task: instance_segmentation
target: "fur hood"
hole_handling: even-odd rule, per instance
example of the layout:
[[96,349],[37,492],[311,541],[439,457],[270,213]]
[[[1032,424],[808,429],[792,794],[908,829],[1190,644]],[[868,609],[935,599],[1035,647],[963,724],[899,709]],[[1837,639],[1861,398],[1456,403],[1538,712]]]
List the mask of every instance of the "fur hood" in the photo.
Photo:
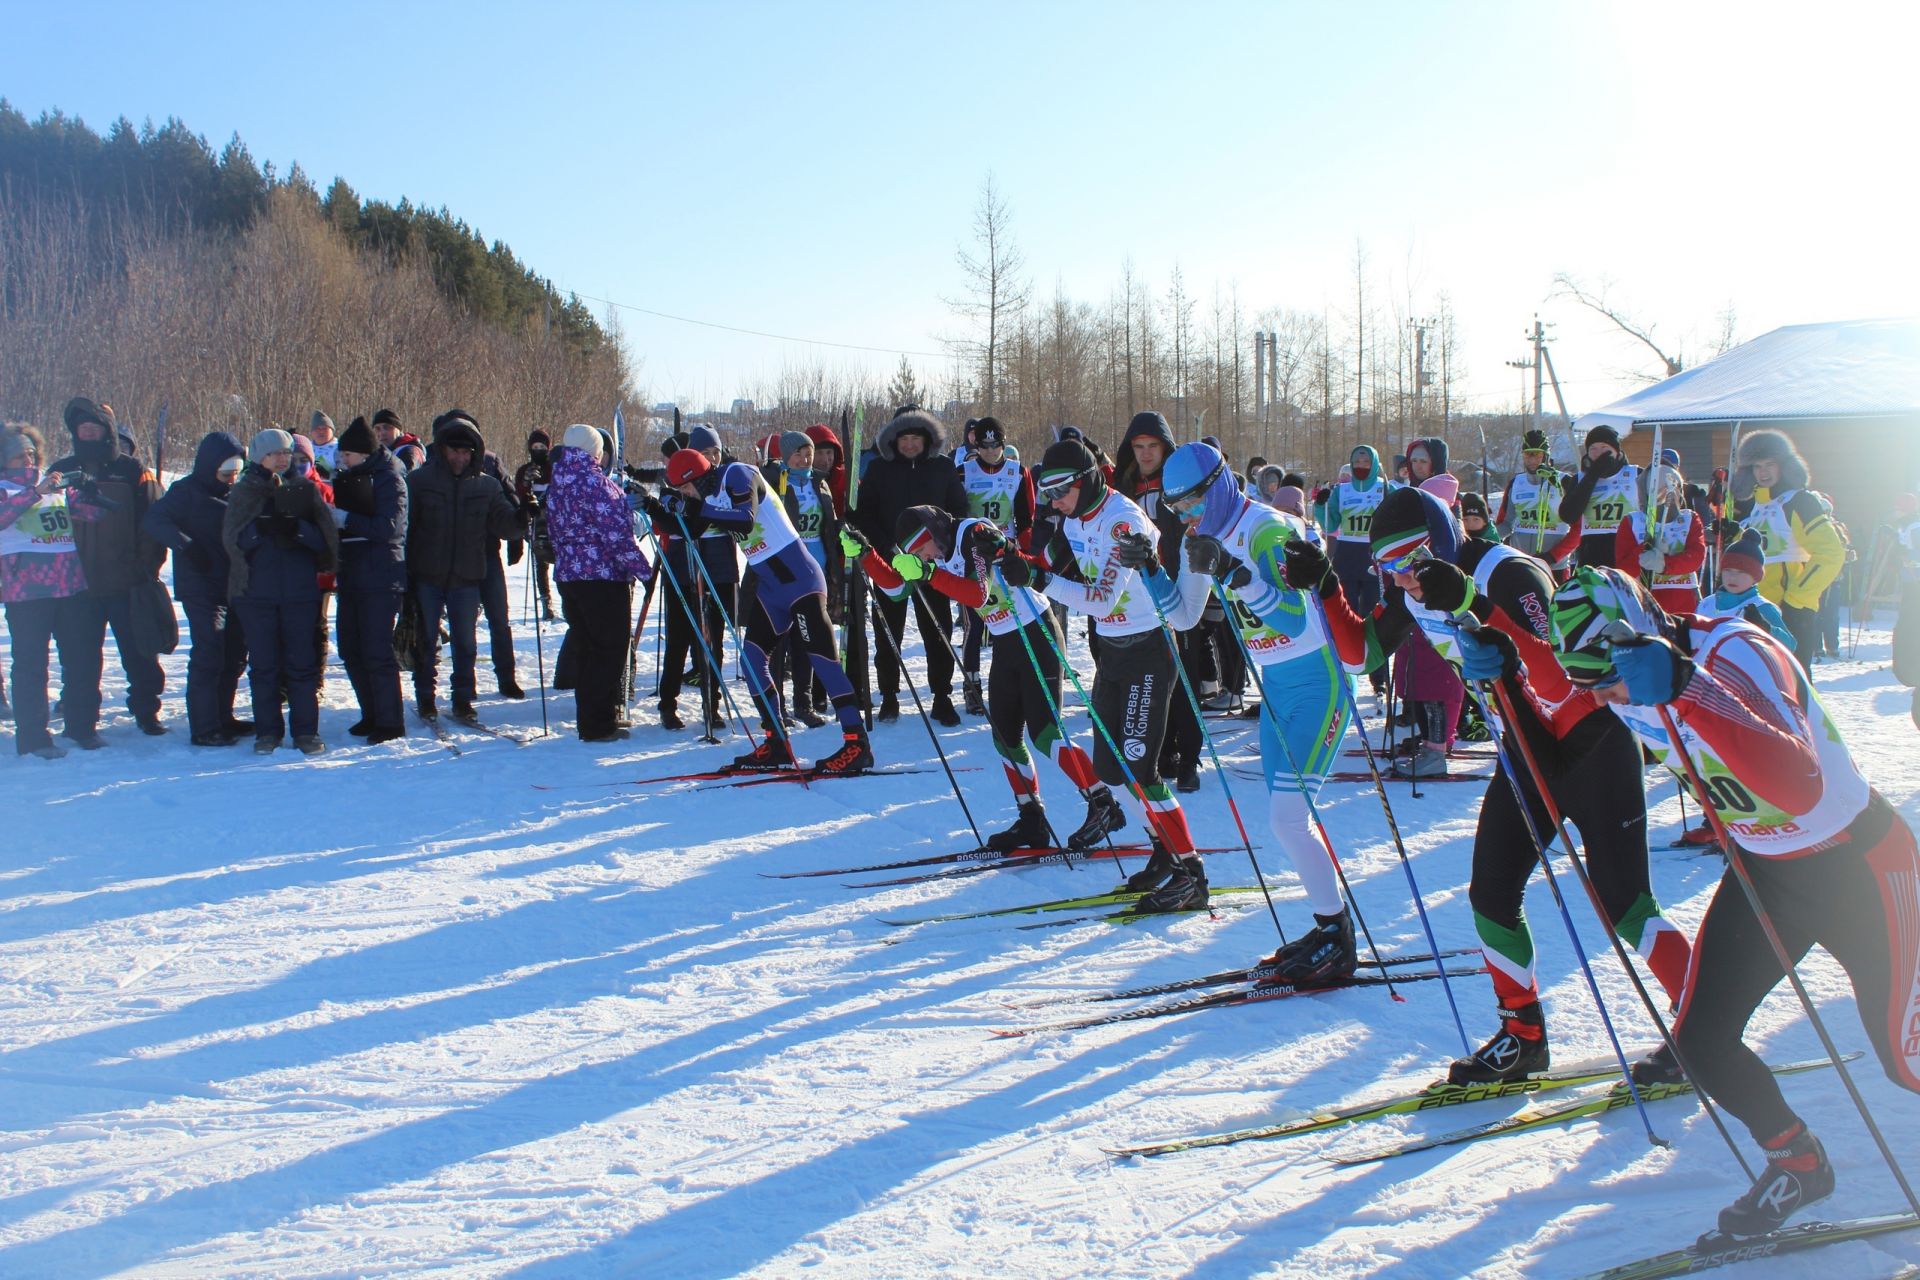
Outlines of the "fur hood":
[[874,445],[878,457],[890,462],[897,459],[895,444],[902,432],[917,431],[928,437],[928,445],[922,457],[929,458],[943,454],[945,450],[944,432],[938,419],[926,411],[915,409],[897,415],[879,432]]
[[1781,472],[1781,479],[1775,493],[1806,488],[1810,482],[1810,472],[1807,464],[1790,438],[1782,432],[1771,430],[1760,430],[1743,435],[1740,441],[1738,463],[1739,468],[1750,468],[1757,460],[1770,459],[1778,462]]

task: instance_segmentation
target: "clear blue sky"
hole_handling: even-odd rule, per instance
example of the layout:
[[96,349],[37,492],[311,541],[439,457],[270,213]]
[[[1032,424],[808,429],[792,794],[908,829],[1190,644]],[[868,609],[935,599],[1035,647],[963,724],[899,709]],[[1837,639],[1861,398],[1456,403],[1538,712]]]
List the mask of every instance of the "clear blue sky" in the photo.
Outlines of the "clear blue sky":
[[[1556,361],[1576,412],[1607,400],[1643,360],[1566,302],[1545,302],[1555,271],[1614,282],[1615,297],[1694,357],[1731,301],[1744,338],[1783,323],[1918,311],[1910,58],[1920,35],[1913,6],[1637,4],[604,4],[48,5],[6,0],[0,92],[30,116],[58,106],[103,131],[114,118],[181,118],[218,146],[237,130],[260,161],[300,162],[321,186],[338,173],[364,195],[448,207],[569,291],[777,334],[932,353],[959,323],[941,301],[961,288],[955,262],[985,173],[996,174],[1039,293],[1104,301],[1127,259],[1158,290],[1176,262],[1201,299],[1236,284],[1244,307],[1328,308],[1345,330],[1356,241],[1365,243],[1379,306],[1410,293],[1417,311],[1446,291],[1460,317],[1467,388],[1489,407],[1516,401],[1523,332],[1537,309],[1557,325]],[[647,395],[698,406],[799,361],[891,366],[896,358],[773,341],[621,313]]]

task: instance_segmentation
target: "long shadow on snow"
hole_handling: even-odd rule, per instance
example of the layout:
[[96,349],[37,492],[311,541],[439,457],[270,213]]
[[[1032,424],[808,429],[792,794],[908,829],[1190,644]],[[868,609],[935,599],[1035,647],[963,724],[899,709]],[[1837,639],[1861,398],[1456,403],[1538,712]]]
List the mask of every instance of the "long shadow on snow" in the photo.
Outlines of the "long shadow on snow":
[[809,1006],[836,997],[813,992],[750,1015],[710,1023],[615,1061],[578,1067],[523,1084],[484,1104],[452,1110],[321,1151],[271,1170],[146,1201],[111,1220],[94,1223],[7,1250],[3,1262],[8,1277],[102,1277],[162,1257],[170,1250],[204,1240],[210,1221],[220,1233],[266,1229],[315,1203],[339,1202],[362,1193],[424,1177],[439,1168],[558,1135],[656,1101],[675,1090],[772,1059],[786,1048],[950,998],[950,992],[932,988],[893,998],[886,1006],[859,1008],[783,1030],[772,1030]]

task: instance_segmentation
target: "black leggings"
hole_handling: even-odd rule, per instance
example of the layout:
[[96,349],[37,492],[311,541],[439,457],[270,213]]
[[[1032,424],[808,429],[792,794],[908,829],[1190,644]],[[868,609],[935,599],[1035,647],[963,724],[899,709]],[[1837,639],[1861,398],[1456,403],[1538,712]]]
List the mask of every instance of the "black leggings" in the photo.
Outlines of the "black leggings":
[[[722,601],[715,598],[698,579],[697,566],[692,581],[682,579],[663,564],[662,569],[678,582],[680,592],[675,595],[672,582],[660,589],[669,593],[666,633],[660,673],[659,698],[663,704],[675,702],[680,692],[683,672],[690,655],[700,664],[702,705],[710,709],[720,686],[720,676],[708,666],[689,612],[700,609],[704,600],[705,637],[716,661],[723,661],[725,626],[721,612]],[[731,584],[721,584],[722,592],[731,597]]]
[[[936,591],[920,590],[911,593],[927,663],[929,686],[935,695],[950,695],[954,670],[953,656],[948,640],[952,622],[951,601]],[[881,692],[887,696],[896,696],[900,686],[901,664],[893,646],[881,639],[874,657]],[[904,647],[907,597],[896,598],[876,591],[875,596],[890,633]]]
[[1103,636],[1090,699],[1106,733],[1095,730],[1093,757],[1098,778],[1111,786],[1124,786],[1127,777],[1107,740],[1110,734],[1127,757],[1126,763],[1142,788],[1151,788],[1160,782],[1159,763],[1171,704],[1184,696],[1172,689],[1178,678],[1164,636],[1157,630],[1124,637]]
[[[1047,743],[1058,732],[1053,711],[1061,706],[1061,667],[1054,646],[1062,643],[1056,632],[1049,635],[1038,621],[991,638],[992,662],[987,683],[988,718],[996,744],[1019,744],[1022,735],[1036,743]],[[1035,661],[1046,677],[1044,687],[1035,671]]]
[[[1861,1021],[1888,1077],[1905,1088],[1920,1093],[1920,936],[1911,912],[1920,884],[1913,832],[1877,793],[1838,847],[1792,859],[1740,855],[1789,956],[1797,963],[1817,941],[1841,964],[1851,980]],[[1786,976],[1731,868],[1723,877],[1698,933],[1683,1008],[1675,1026],[1681,1053],[1699,1084],[1763,1142],[1789,1130],[1796,1121],[1775,1077],[1740,1037],[1755,1008]]]

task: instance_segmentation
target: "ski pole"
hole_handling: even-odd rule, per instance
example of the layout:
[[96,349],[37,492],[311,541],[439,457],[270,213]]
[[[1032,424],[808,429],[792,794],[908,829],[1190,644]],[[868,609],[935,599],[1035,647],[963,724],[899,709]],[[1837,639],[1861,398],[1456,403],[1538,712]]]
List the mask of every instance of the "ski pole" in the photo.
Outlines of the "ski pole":
[[1728,862],[1769,945],[1875,1143],[1913,1212],[1920,1214],[1920,1202],[1876,1121],[1798,974],[1796,964],[1783,943],[1745,863],[1746,852],[1734,842],[1711,798],[1668,704],[1660,704],[1656,707],[1676,757],[1680,760],[1688,778],[1702,800],[1701,806],[1725,851]]
[[[707,662],[709,679],[720,686],[717,691],[704,691],[708,695],[702,702],[724,701],[736,720],[742,720],[733,704],[730,688],[714,674],[719,670],[708,643],[704,619],[688,599],[668,565],[668,558],[664,544],[657,533],[649,526],[646,531],[660,553],[661,569],[691,624],[703,658]],[[698,554],[697,549],[692,547],[689,539],[688,554],[690,559]],[[710,729],[703,725],[703,732],[711,733]]]
[[884,637],[892,651],[903,681],[906,685],[951,785],[975,838],[977,848],[985,848],[985,842],[980,833],[939,739],[923,706],[917,687],[905,662],[898,638],[887,624],[877,599],[870,599],[874,623]]
[[[1250,838],[1210,732],[1206,729],[1206,720],[1180,657],[1175,635],[1153,591],[1149,586],[1145,593],[1153,604],[1179,684],[1189,701],[1225,796],[1264,899],[1283,947],[1288,942],[1269,889],[1254,854]],[[1404,999],[1394,990],[1390,973],[1382,966],[1390,995],[1397,1000]],[[1237,634],[1237,627],[1232,623],[1233,611],[1227,609],[1228,628]],[[1370,950],[1374,946],[1369,934],[1368,941]],[[1344,874],[1340,882],[1345,889]],[[1376,949],[1373,957],[1378,961],[1378,954]],[[1350,891],[1347,899],[1351,903]]]
[[[1465,1055],[1471,1056],[1472,1050],[1439,946],[1400,831],[1371,745],[1366,736],[1352,682],[1343,680],[1342,684],[1383,812],[1419,918],[1435,962]],[[1325,608],[1316,591],[1310,591],[1324,631],[1330,638],[1333,633]]]
[[[539,685],[542,715],[542,736],[549,736],[551,732],[549,724],[547,688],[544,664],[544,655],[542,613],[536,612],[534,617],[536,636],[537,671],[539,676]],[[531,592],[531,579],[528,587]]]
[[[786,749],[793,769],[798,770],[799,766],[783,722],[776,691],[763,691],[757,688],[756,673],[747,658],[746,646],[737,624],[721,600],[704,559],[699,553],[682,514],[676,510],[673,514],[689,546],[689,559],[695,563],[711,597],[735,643],[743,664],[750,696],[759,704],[767,718],[770,736],[776,737]],[[716,665],[712,677],[726,688],[723,674]],[[749,730],[748,735],[750,742],[753,736]]]
[[[1507,746],[1507,736],[1510,730],[1518,751],[1526,762],[1537,794],[1550,806],[1546,785],[1519,727],[1504,689],[1497,681],[1476,681],[1488,710],[1498,705],[1500,721],[1494,739],[1501,772],[1507,777],[1517,807],[1585,977],[1625,1081],[1652,1144],[1664,1147],[1671,1146],[1655,1132],[1587,955],[1551,865],[1548,845],[1536,824],[1518,774],[1513,769]],[[1592,892],[1563,826],[1559,834],[1568,842],[1569,855]],[[1464,630],[1475,631],[1481,625],[1469,614],[1460,619]],[[1602,909],[1600,918],[1618,949],[1619,941]],[[1638,975],[1627,965],[1629,974],[1638,986]],[[1653,1002],[1641,991],[1651,1011]],[[1558,812],[1550,807],[1550,815]]]

